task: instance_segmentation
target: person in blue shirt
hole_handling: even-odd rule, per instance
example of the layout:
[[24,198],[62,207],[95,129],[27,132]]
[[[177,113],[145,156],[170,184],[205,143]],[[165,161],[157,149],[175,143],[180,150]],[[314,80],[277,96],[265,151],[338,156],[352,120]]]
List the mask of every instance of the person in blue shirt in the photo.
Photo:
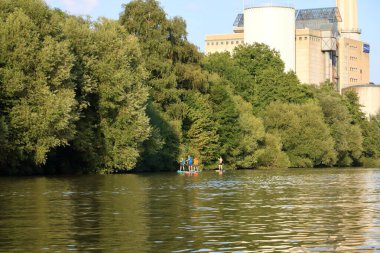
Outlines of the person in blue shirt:
[[188,159],[188,167],[189,171],[192,171],[193,161],[191,156],[189,154],[187,161]]

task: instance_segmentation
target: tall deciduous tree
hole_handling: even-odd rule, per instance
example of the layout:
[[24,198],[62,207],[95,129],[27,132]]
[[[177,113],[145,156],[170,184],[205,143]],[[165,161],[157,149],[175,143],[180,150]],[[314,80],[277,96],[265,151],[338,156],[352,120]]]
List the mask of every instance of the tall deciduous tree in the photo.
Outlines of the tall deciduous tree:
[[261,148],[260,145],[264,140],[265,135],[265,131],[264,126],[262,120],[253,115],[253,108],[251,104],[245,101],[242,97],[238,96],[234,96],[233,99],[239,114],[238,120],[238,124],[240,131],[239,133],[235,133],[238,143],[232,148],[234,148],[231,153],[233,157],[229,158],[236,164],[237,168],[250,169],[256,168],[259,164],[258,157],[258,150]]
[[218,128],[217,132],[219,136],[220,147],[219,148],[219,155],[223,155],[225,162],[233,162],[234,158],[232,152],[235,149],[239,142],[240,131],[241,129],[238,123],[239,117],[239,113],[237,107],[240,105],[236,105],[233,98],[233,94],[228,86],[228,83],[222,80],[216,81],[212,83],[210,91],[210,101],[213,109],[213,113],[212,117],[217,124]]
[[332,166],[336,163],[337,155],[334,149],[334,141],[330,134],[329,129],[324,121],[323,114],[319,106],[314,103],[308,103],[299,105],[295,104],[287,104],[276,102],[270,105],[265,112],[264,117],[264,124],[269,133],[272,133],[281,137],[283,149],[289,157],[292,167]]
[[214,163],[221,154],[221,146],[218,147],[219,139],[217,124],[213,119],[212,114],[212,108],[206,96],[203,96],[199,93],[192,93],[187,95],[185,102],[189,107],[189,111],[185,121],[186,126],[183,127],[189,129],[185,132],[184,149],[187,154],[200,155],[203,163],[207,165]]
[[332,84],[326,83],[321,85],[319,89],[315,89],[315,95],[318,100],[324,114],[325,120],[331,130],[331,134],[335,142],[335,149],[338,155],[338,160],[337,165],[342,166],[351,166],[358,163],[363,151],[362,142],[363,144],[363,139],[360,127],[358,124],[352,124],[354,121],[346,105],[346,102],[342,96],[334,90]]
[[148,119],[145,113],[145,107],[147,100],[148,93],[142,82],[147,74],[143,66],[141,55],[136,38],[129,36],[121,25],[114,21],[102,19],[95,26],[94,38],[96,45],[95,53],[99,61],[93,67],[94,75],[99,82],[99,103],[100,125],[101,131],[105,139],[105,167],[111,170],[126,170],[134,168],[139,157],[141,145],[149,136],[151,131]]
[[44,36],[40,32],[41,28],[22,9],[18,9],[8,15],[0,27],[0,44],[2,44],[2,51],[3,63],[0,67],[0,80],[2,95],[2,101],[6,106],[2,113],[8,133],[12,138],[8,142],[12,151],[9,155],[20,161],[32,160],[35,166],[45,165],[48,152],[54,148],[61,146],[68,145],[68,141],[72,139],[75,132],[73,124],[77,120],[75,93],[75,87],[70,74],[73,66],[74,57],[70,51],[68,43],[57,40],[48,35]]
[[204,67],[211,72],[215,72],[219,74],[223,78],[229,81],[234,90],[237,94],[241,96],[247,101],[252,101],[254,94],[254,85],[255,87],[254,77],[250,74],[248,70],[240,66],[231,56],[228,52],[223,53],[216,53],[209,55],[205,57],[202,63]]

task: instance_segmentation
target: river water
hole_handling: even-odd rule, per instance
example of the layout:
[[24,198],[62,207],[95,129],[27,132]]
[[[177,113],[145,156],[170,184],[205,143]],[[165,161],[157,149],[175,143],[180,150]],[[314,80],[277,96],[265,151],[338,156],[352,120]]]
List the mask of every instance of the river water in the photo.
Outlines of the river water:
[[0,178],[0,252],[154,252],[361,252],[380,252],[380,169],[326,169],[302,170],[288,170],[236,171],[220,174],[213,172],[204,172],[194,176],[171,173],[156,174],[25,178]]

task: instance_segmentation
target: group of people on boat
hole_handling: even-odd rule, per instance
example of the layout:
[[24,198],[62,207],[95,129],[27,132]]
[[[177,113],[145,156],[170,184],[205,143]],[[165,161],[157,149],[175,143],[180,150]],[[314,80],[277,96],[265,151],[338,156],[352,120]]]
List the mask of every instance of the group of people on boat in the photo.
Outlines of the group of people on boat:
[[[196,157],[194,157],[194,160],[189,154],[187,158],[188,159],[181,158],[180,161],[180,167],[179,171],[199,172],[200,171],[199,164],[199,159]],[[218,171],[221,172],[222,172],[223,168],[223,158],[220,156],[218,159]]]

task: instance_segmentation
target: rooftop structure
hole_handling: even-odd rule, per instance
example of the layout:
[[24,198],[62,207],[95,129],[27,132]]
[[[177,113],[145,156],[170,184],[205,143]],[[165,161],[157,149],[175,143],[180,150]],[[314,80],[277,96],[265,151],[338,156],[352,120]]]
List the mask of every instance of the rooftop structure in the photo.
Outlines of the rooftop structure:
[[329,20],[330,24],[331,23],[343,22],[338,8],[336,7],[331,7],[329,8],[323,8],[305,9],[301,9],[296,11],[296,19],[297,21],[308,20]]
[[[296,24],[296,29],[302,29],[307,28],[317,30],[327,30],[331,31],[338,32],[338,22],[342,22],[342,18],[339,9],[336,7],[332,7],[330,8],[303,9],[296,10],[295,14]],[[236,32],[244,32],[244,13],[239,13],[236,18],[233,24],[234,30],[238,30]]]
[[335,34],[339,33],[338,32],[338,23],[342,21],[342,19],[338,8],[334,7],[330,8],[326,8],[308,9],[296,10],[296,29],[303,29],[307,28],[315,30],[327,31],[331,31]]
[[238,14],[233,25],[233,29],[235,33],[240,33],[244,32],[244,14]]
[[[338,23],[343,21],[339,9],[336,7],[332,7],[330,8],[303,9],[296,10],[295,14],[296,24],[296,29],[303,29],[307,28],[315,30],[328,31],[333,32],[334,36],[337,36],[339,31],[338,27]],[[234,31],[237,30],[240,32],[244,32],[244,14],[240,12],[237,16],[235,21],[233,25],[234,27]]]

